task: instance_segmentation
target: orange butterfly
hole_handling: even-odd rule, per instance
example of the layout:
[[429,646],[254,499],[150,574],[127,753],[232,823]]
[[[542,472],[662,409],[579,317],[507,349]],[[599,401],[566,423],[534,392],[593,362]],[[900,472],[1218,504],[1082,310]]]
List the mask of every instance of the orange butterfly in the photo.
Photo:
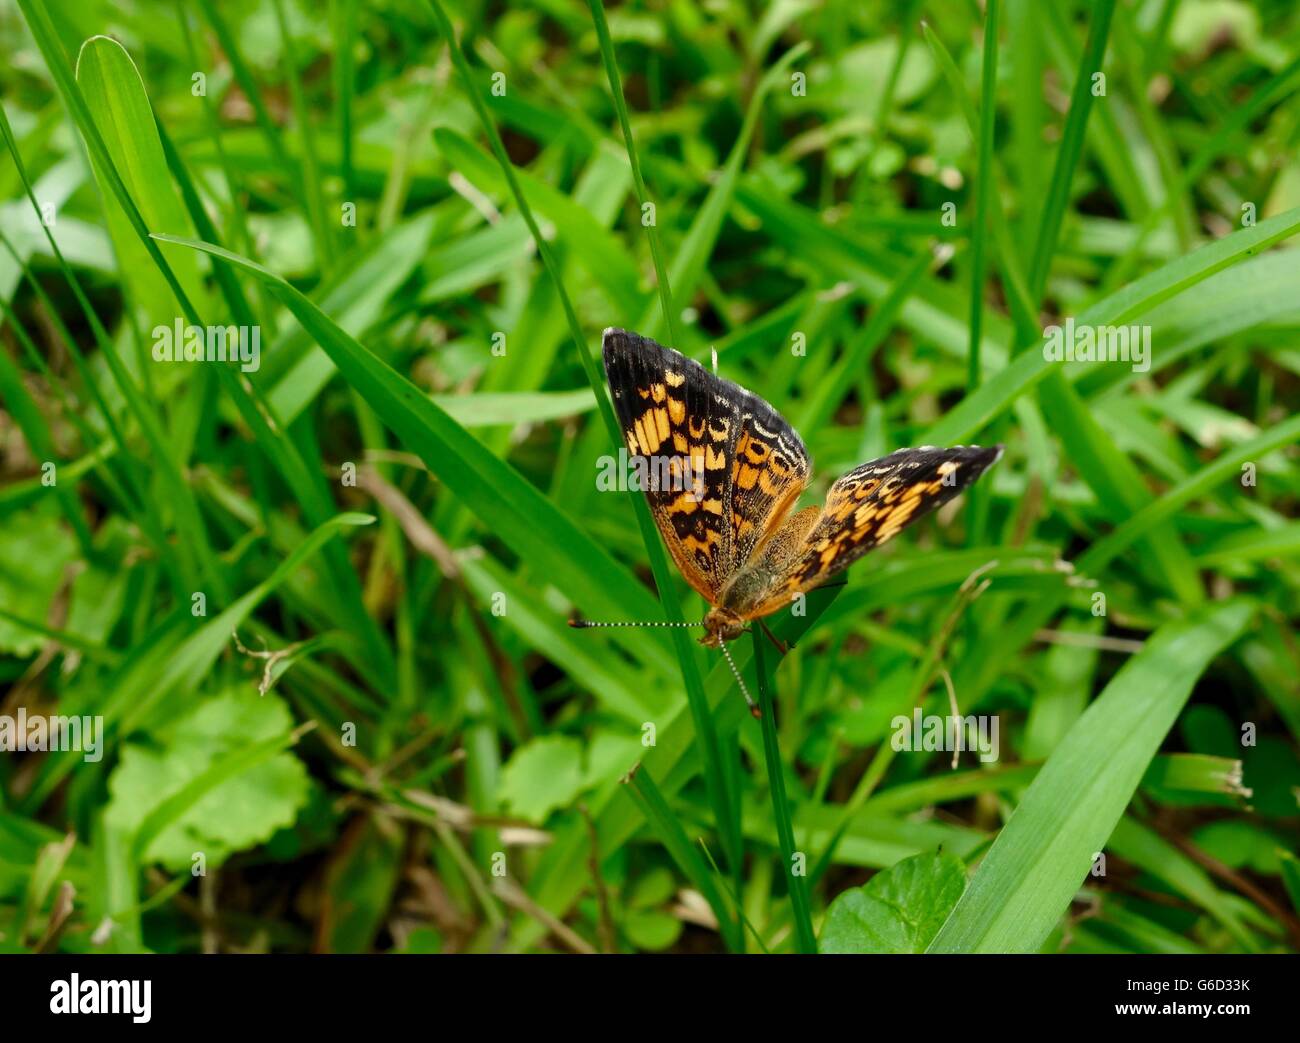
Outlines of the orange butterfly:
[[[829,489],[825,505],[791,512],[808,483],[811,462],[799,435],[770,404],[738,385],[719,377],[678,352],[627,331],[610,328],[603,335],[603,357],[609,387],[628,450],[641,473],[651,476],[645,492],[655,523],[684,578],[710,603],[702,644],[723,649],[753,621],[774,613],[960,493],[1001,456],[1002,447],[908,448],[864,464],[842,476]],[[635,625],[574,621],[576,626]]]

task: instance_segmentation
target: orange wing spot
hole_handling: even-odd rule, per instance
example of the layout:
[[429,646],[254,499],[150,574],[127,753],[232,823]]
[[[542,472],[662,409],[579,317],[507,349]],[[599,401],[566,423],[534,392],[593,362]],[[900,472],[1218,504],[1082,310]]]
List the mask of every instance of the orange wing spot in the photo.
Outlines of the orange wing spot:
[[688,420],[688,429],[690,437],[693,441],[697,441],[702,440],[706,425],[706,419],[700,418],[697,426],[695,417]]
[[760,473],[759,483],[761,490],[765,493],[771,496],[779,495],[780,490],[780,486],[773,484],[771,469]]
[[694,496],[689,493],[682,493],[674,499],[669,508],[669,512],[673,514],[679,513],[688,514],[693,514],[699,505]]
[[771,445],[757,440],[750,439],[744,450],[744,453],[749,462],[755,464],[761,464],[766,461],[771,452]]
[[726,456],[725,452],[715,451],[711,445],[706,448],[706,458],[705,467],[710,470],[715,470],[725,468],[726,464]]
[[661,443],[667,440],[669,435],[670,429],[667,410],[661,407],[654,410],[654,419],[658,429],[659,442]]
[[691,551],[701,551],[710,557],[712,553],[711,545],[720,541],[720,536],[718,532],[709,530],[703,540],[691,534],[682,539],[682,546]]
[[752,489],[758,477],[759,473],[757,469],[746,465],[741,468],[736,481],[737,485],[742,489],[747,490]]
[[702,506],[704,510],[710,513],[721,516],[723,512],[722,503],[720,499],[715,498],[703,500]]
[[684,384],[686,379],[683,373],[679,371],[669,370],[665,370],[665,379],[668,385],[672,387],[679,387]]
[[643,456],[654,452],[659,444],[659,440],[656,436],[654,424],[644,422],[650,418],[647,413],[635,420],[635,428],[639,443],[642,448]]
[[673,444],[675,449],[678,453],[685,454],[689,453],[689,444],[685,435],[678,431],[674,431],[673,436]]
[[666,389],[663,383],[655,383],[651,385],[650,392],[652,398],[657,402],[664,402],[666,395]]
[[862,526],[873,520],[876,516],[877,512],[877,508],[870,506],[865,506],[857,510],[854,516],[855,526]]
[[674,425],[680,425],[684,422],[685,416],[685,405],[683,401],[669,397],[667,401],[670,418]]
[[725,441],[729,434],[730,421],[724,418],[720,422],[720,427],[715,427],[710,424],[708,429],[710,437],[715,441]]

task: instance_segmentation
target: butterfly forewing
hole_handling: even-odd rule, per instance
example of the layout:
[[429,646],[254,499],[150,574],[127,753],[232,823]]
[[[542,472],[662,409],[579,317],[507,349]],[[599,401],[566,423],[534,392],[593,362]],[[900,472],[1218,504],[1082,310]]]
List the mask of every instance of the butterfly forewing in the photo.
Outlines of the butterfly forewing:
[[624,330],[606,330],[603,341],[604,364],[617,416],[630,454],[643,460],[640,473],[651,476],[645,490],[652,514],[676,563],[692,586],[714,604],[759,541],[774,529],[807,483],[808,455],[798,435],[769,404],[734,383],[722,379],[676,351]]

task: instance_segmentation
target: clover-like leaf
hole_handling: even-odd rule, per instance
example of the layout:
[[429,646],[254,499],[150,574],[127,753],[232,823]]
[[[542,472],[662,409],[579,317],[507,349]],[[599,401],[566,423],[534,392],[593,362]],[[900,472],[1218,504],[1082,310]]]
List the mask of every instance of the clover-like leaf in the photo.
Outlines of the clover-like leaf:
[[[132,742],[125,744],[120,763],[110,779],[109,822],[134,836],[145,826],[153,834],[144,841],[143,859],[176,870],[190,867],[194,855],[201,852],[209,866],[218,864],[230,854],[265,841],[281,827],[291,824],[308,798],[309,781],[303,764],[292,754],[279,748],[292,730],[292,718],[285,703],[272,693],[261,697],[253,690],[231,689],[205,699],[165,730],[161,746]],[[265,755],[249,758],[249,753],[260,747]]]
[[903,859],[890,868],[877,874],[863,886],[841,893],[828,908],[818,948],[824,953],[921,953],[937,933],[966,888],[964,864],[956,856],[941,852],[927,852]]
[[534,739],[516,750],[503,770],[499,790],[501,799],[510,812],[534,822],[542,822],[553,810],[571,803],[583,787],[583,748],[577,740],[566,736],[554,735]]

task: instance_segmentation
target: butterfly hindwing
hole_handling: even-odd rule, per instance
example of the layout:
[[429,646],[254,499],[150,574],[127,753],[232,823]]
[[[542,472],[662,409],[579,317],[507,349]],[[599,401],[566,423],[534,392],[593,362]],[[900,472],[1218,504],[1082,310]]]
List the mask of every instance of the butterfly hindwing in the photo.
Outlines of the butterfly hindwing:
[[903,449],[849,471],[832,485],[817,521],[809,526],[801,548],[786,559],[779,574],[772,577],[767,590],[746,606],[737,606],[749,619],[766,615],[788,604],[793,594],[811,589],[846,568],[864,554],[888,540],[910,524],[937,509],[969,486],[1001,455],[1001,447],[958,447],[948,448],[926,447]]
[[645,491],[651,512],[668,548],[688,582],[713,604],[764,536],[771,532],[804,488],[808,473],[808,456],[798,435],[770,405],[740,386],[720,378],[678,352],[632,333],[610,328],[603,336],[603,358],[615,409],[630,454],[641,473],[650,475]]

